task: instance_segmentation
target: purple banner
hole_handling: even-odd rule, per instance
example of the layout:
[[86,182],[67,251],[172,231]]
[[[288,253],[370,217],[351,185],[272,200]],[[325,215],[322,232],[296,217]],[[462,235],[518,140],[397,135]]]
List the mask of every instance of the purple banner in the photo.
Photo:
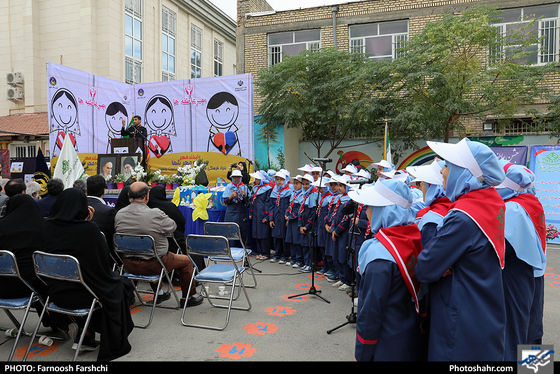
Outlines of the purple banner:
[[520,165],[527,166],[528,160],[528,146],[502,146],[500,147],[490,147],[498,157],[499,159],[503,159],[515,164]]

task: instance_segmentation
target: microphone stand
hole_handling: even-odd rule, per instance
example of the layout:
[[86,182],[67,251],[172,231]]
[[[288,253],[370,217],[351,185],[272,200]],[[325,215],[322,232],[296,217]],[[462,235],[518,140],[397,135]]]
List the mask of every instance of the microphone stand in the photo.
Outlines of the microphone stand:
[[136,134],[139,134],[143,139],[144,140],[144,144],[142,146],[142,156],[143,154],[142,161],[142,165],[144,169],[147,169],[146,158],[146,143],[148,140],[147,136],[146,136],[135,127],[137,126],[134,126],[134,138],[136,138]]
[[[317,240],[317,235],[314,231],[312,226],[309,233],[312,239],[312,246],[310,246],[312,254],[311,277],[311,286],[308,292],[296,295],[289,296],[288,299],[297,297],[308,294],[316,296],[328,303],[331,302],[318,294],[322,291],[316,289],[315,284],[314,278],[315,272],[315,253],[318,249]],[[321,193],[318,192],[317,195],[315,209],[313,209],[313,226],[317,225],[317,210]],[[322,170],[325,170],[325,161],[321,159],[319,162],[322,162],[321,166]],[[320,187],[323,178],[323,174],[321,171],[321,175],[319,181],[319,185]]]
[[[348,240],[347,253],[348,251],[348,258],[352,257],[352,270],[351,291],[351,295],[352,305],[350,314],[346,316],[347,322],[340,325],[327,331],[327,334],[330,334],[334,331],[348,324],[355,324],[357,320],[357,315],[355,311],[354,299],[355,297],[356,275],[355,272],[356,264],[355,241],[356,243],[355,234],[356,236],[355,230],[357,225],[353,222],[351,234]],[[361,188],[363,184],[371,183],[371,180],[367,180],[365,181],[357,181],[354,183],[359,184],[359,188]],[[357,208],[359,204],[354,203],[354,213],[352,219],[353,220],[360,217],[356,217],[357,213]],[[354,240],[354,246],[349,244]]]

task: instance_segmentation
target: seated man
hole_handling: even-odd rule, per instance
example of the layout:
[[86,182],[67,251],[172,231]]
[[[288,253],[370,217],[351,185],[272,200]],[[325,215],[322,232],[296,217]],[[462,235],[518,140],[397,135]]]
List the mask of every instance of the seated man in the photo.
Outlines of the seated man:
[[41,192],[41,186],[38,182],[34,181],[30,181],[25,185],[27,186],[26,193],[31,196],[35,200],[40,200],[41,198],[40,194]]
[[100,230],[105,235],[111,254],[115,259],[117,258],[114,254],[114,243],[113,239],[116,210],[112,207],[107,205],[103,199],[106,186],[106,179],[101,175],[99,174],[88,177],[86,181],[86,192],[88,205],[94,208],[95,212],[91,221],[95,223]]
[[3,203],[0,207],[0,218],[2,218],[5,214],[7,206],[7,201],[12,197],[17,194],[22,194],[26,193],[26,185],[22,179],[16,178],[18,179],[10,179],[4,186],[4,191],[6,196],[7,197],[3,199]]
[[[168,243],[166,235],[172,235],[176,228],[176,223],[158,208],[150,208],[147,204],[149,200],[149,186],[143,182],[135,182],[130,185],[129,196],[131,204],[119,210],[115,218],[115,232],[122,234],[143,235],[149,235],[154,238],[156,251],[162,262],[168,271],[178,269],[182,293],[181,308],[186,301],[188,307],[201,304],[203,300],[202,296],[196,293],[195,281],[188,290],[194,267],[188,255],[175,254],[168,251]],[[124,265],[129,272],[141,275],[152,275],[160,273],[161,267],[157,259],[129,258],[125,257],[123,261]],[[158,301],[170,298],[169,293],[158,297]]]
[[56,200],[58,195],[64,190],[64,184],[62,180],[58,178],[53,178],[48,180],[47,185],[47,195],[40,200],[36,201],[38,207],[43,217],[48,217],[50,214],[50,210],[52,206]]

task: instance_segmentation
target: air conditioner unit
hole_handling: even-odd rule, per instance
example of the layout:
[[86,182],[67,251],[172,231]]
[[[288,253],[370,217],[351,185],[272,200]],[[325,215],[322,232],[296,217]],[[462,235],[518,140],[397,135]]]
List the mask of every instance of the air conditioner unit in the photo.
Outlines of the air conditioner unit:
[[9,87],[7,90],[7,99],[12,100],[20,100],[24,98],[24,92],[23,88],[19,87]]
[[23,82],[23,77],[22,73],[18,72],[13,72],[9,73],[6,73],[6,80],[8,84],[13,85],[22,84]]

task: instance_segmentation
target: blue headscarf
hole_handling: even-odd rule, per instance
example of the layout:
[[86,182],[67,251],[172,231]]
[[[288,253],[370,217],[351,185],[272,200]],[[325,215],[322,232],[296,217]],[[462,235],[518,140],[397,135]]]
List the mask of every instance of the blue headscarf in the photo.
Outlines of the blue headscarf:
[[[512,201],[506,201],[514,197],[527,193],[526,187],[531,187],[535,179],[534,174],[530,172],[524,167],[520,165],[512,165],[507,168],[506,178],[520,187],[524,191],[514,190],[508,187],[502,188],[503,184],[498,186],[497,190],[502,197],[506,202],[505,223],[504,235],[515,251],[517,257],[521,260],[532,266],[536,273],[544,273],[546,261],[546,257],[541,246],[540,240],[531,218],[521,205]],[[500,160],[503,166],[507,165],[508,161]]]
[[268,180],[265,175],[267,174],[259,173],[262,175],[263,179],[256,179],[260,181],[259,182],[258,184],[254,184],[253,187],[253,194],[260,195],[266,192],[272,188],[269,183]]
[[460,196],[469,192],[491,187],[499,185],[505,179],[505,174],[497,156],[488,146],[478,142],[468,141],[467,143],[470,150],[481,170],[483,179],[482,181],[478,180],[469,170],[446,161],[449,172],[446,184],[446,196],[453,202],[457,200]]
[[[396,204],[387,206],[367,206],[372,210],[370,226],[371,233],[374,235],[382,228],[410,225],[414,222],[414,215],[410,208],[404,208]],[[383,259],[395,262],[393,256],[381,245],[375,245],[380,242],[374,238],[365,241],[362,245],[359,254],[358,261],[360,272],[364,271],[368,263],[376,259]],[[378,180],[377,183],[382,183],[394,192],[411,203],[413,199],[412,193],[406,184],[401,181],[389,179],[387,180]]]
[[270,196],[272,198],[277,198],[278,196],[279,191],[285,187],[289,184],[289,188],[283,190],[280,194],[280,198],[283,198],[292,194],[293,192],[293,185],[289,183],[289,178],[286,177],[282,186],[280,187],[279,188],[277,184],[275,184]]

